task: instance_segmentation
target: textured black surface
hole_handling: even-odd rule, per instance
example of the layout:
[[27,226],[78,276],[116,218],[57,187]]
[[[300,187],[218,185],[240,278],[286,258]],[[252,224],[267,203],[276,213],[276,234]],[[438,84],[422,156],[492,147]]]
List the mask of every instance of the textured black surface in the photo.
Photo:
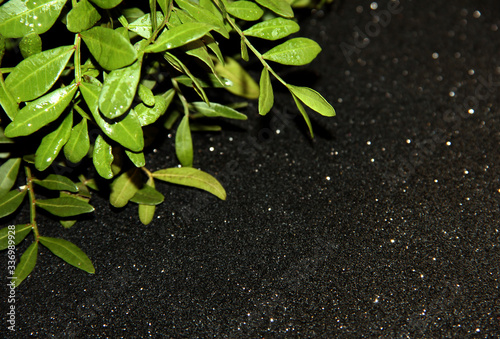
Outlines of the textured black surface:
[[[114,211],[100,196],[92,199],[97,208],[92,218],[66,230],[41,215],[40,228],[44,235],[62,237],[80,246],[94,260],[96,275],[89,275],[65,264],[42,247],[35,270],[17,291],[17,338],[31,334],[41,337],[241,337],[438,338],[497,338],[500,334],[499,286],[500,196],[499,166],[500,8],[498,1],[424,1],[402,1],[399,12],[386,17],[387,1],[380,1],[373,11],[369,1],[346,1],[338,12],[316,12],[304,18],[302,34],[316,39],[325,50],[314,63],[298,72],[286,71],[290,81],[306,80],[335,105],[338,117],[330,119],[312,115],[317,138],[311,143],[289,95],[280,95],[270,118],[257,118],[256,102],[248,108],[249,121],[242,130],[227,130],[217,135],[196,135],[195,164],[221,179],[229,194],[225,203],[204,192],[157,184],[166,197],[150,226],[140,224],[134,207]],[[151,170],[174,165],[172,146],[167,145],[148,158]],[[353,45],[357,26],[363,35],[370,28],[371,40],[350,56],[350,64],[339,46]],[[372,23],[374,14],[379,12],[379,25]],[[26,241],[17,248],[22,251],[30,244]],[[19,222],[27,220],[24,212],[18,216]],[[7,332],[3,321],[0,332]],[[4,279],[2,295],[7,293]]]

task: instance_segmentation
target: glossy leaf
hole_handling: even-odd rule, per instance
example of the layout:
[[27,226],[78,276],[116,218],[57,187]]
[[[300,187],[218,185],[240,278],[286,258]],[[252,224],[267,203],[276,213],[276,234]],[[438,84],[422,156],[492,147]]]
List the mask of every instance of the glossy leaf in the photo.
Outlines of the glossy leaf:
[[67,229],[70,228],[76,224],[77,220],[70,220],[62,219],[58,221],[63,227]]
[[[148,13],[137,19],[128,25],[127,28],[131,31],[135,32],[140,36],[146,39],[150,38],[152,34],[152,28],[151,15]],[[161,11],[156,13],[157,22],[161,22],[165,19]]]
[[54,215],[61,217],[69,217],[86,213],[94,212],[94,208],[87,202],[72,196],[68,196],[66,197],[61,197],[57,198],[40,200],[36,200],[36,205]]
[[71,32],[81,32],[90,28],[97,22],[102,18],[99,13],[91,3],[86,0],[81,0],[74,5],[67,15],[66,20],[67,29]]
[[247,46],[244,40],[245,39],[241,39],[240,42],[241,54],[241,58],[245,61],[249,61],[249,58]]
[[141,180],[140,169],[134,168],[124,173],[114,180],[114,181],[111,185],[110,203],[115,207],[120,208],[125,206],[128,202],[136,193],[140,189],[142,185]]
[[112,148],[105,140],[100,134],[95,141],[93,153],[93,164],[97,171],[100,176],[106,179],[110,179],[114,176],[113,172],[111,168],[111,164],[113,163],[114,157],[112,152]]
[[[14,229],[12,230],[8,227],[3,227],[5,228],[0,229],[0,251],[8,248],[9,244],[9,239],[11,242],[11,246],[13,240],[14,245],[18,245],[32,230],[32,226],[29,224],[23,224],[19,225],[15,225]],[[12,235],[12,231],[14,231],[14,235]]]
[[263,16],[264,12],[258,5],[251,1],[247,1],[241,0],[243,1],[236,1],[228,4],[226,7],[227,12],[233,16],[240,19],[248,21],[253,21],[258,20]]
[[313,139],[314,135],[311,122],[310,121],[309,117],[306,112],[299,99],[292,93],[292,96],[296,105],[304,119],[308,127],[310,134]]
[[18,102],[25,101],[31,101],[46,93],[54,84],[64,69],[74,51],[74,46],[62,46],[33,55],[22,61],[16,66],[5,80],[6,87]]
[[[139,84],[138,88],[137,93],[145,105],[150,106],[154,106],[155,104],[155,99],[154,95],[151,90],[147,87],[141,84]],[[136,113],[138,113],[136,109]]]
[[109,9],[115,7],[123,1],[124,0],[90,0],[99,7],[105,9]]
[[82,32],[81,35],[85,43],[94,57],[101,66],[107,70],[111,70],[127,66],[133,63],[137,58],[137,52],[131,44],[128,39],[118,32],[108,28],[98,26],[86,31]]
[[84,118],[75,126],[72,129],[68,140],[64,147],[64,154],[67,159],[73,163],[77,163],[83,159],[88,153],[90,148],[90,144],[88,132],[87,119]]
[[139,153],[132,152],[128,150],[125,150],[125,152],[128,157],[136,167],[141,167],[145,166],[145,157],[143,152],[137,152]]
[[63,239],[40,236],[39,239],[40,243],[49,249],[51,252],[65,261],[69,264],[81,269],[86,272],[93,274],[95,273],[95,269],[91,261],[88,257],[82,250],[72,243],[68,241]]
[[200,23],[207,23],[214,26],[214,30],[221,34],[223,36],[228,39],[229,37],[229,33],[224,24],[223,20],[212,12],[189,0],[175,0],[178,6],[184,10]]
[[168,91],[166,98],[162,96],[154,96],[155,104],[151,109],[143,104],[138,104],[134,109],[136,112],[141,125],[141,126],[145,126],[153,123],[158,120],[159,117],[163,115],[166,111],[172,100],[175,94],[174,88]]
[[147,184],[146,184],[138,191],[136,193],[130,200],[130,201],[138,204],[153,205],[157,205],[163,202],[164,200],[164,196],[154,188]]
[[207,117],[220,117],[239,120],[247,120],[247,116],[239,112],[234,109],[227,106],[211,102],[209,106],[204,102],[192,102],[191,104],[196,111]]
[[224,65],[220,63],[216,64],[215,68],[219,76],[223,77],[227,79],[231,82],[231,86],[225,87],[228,91],[236,95],[249,99],[257,99],[259,96],[259,86],[240,64],[235,60],[231,58],[227,57]]
[[160,180],[180,185],[198,188],[213,194],[222,200],[226,200],[226,192],[222,186],[214,177],[207,173],[191,167],[174,167],[176,168],[171,168],[159,170],[153,173],[153,177]]
[[267,20],[256,24],[244,31],[245,36],[249,36],[256,37],[268,40],[277,40],[299,31],[300,27],[295,21],[279,17],[273,19]]
[[275,47],[263,54],[263,58],[286,65],[294,65],[296,66],[308,64],[318,55],[322,48],[313,40],[306,38],[293,38]]
[[19,38],[33,31],[40,35],[50,29],[57,19],[61,11],[67,0],[39,0],[35,1],[17,0],[10,0],[0,7],[0,34],[8,38]]
[[274,102],[274,95],[270,78],[269,72],[266,67],[264,67],[261,74],[260,81],[260,94],[258,104],[258,110],[260,115],[266,115],[270,111],[273,106]]
[[159,36],[155,43],[147,47],[145,51],[148,52],[156,53],[175,48],[185,45],[206,35],[211,30],[215,28],[212,25],[201,22],[194,22],[180,25],[167,30]]
[[[156,209],[155,205],[150,205],[142,204],[140,203],[138,207],[138,212],[140,221],[145,225],[149,224],[152,220],[154,216],[155,210]],[[150,186],[153,190],[155,186],[154,180],[153,178],[149,178],[146,184],[143,188],[143,189]],[[142,189],[141,190],[137,192],[131,200],[132,202],[134,199],[139,193]],[[150,194],[152,193],[148,194],[148,199],[151,199],[151,196],[153,196],[157,194]],[[160,194],[162,193],[157,192]]]
[[33,32],[31,32],[23,37],[20,42],[19,45],[20,50],[22,55],[25,59],[32,55],[40,53],[42,50],[42,41],[40,37],[37,33]]
[[78,192],[78,189],[75,183],[74,183],[68,178],[64,176],[60,175],[53,174],[49,174],[45,179],[41,180],[36,179],[32,181],[40,186],[44,187],[50,190],[54,190],[74,192]]
[[192,166],[193,162],[193,148],[190,128],[189,127],[189,116],[185,114],[178,126],[175,139],[175,146],[176,154],[182,166],[188,167]]
[[57,129],[43,137],[42,141],[35,154],[35,166],[37,170],[42,171],[48,168],[56,158],[61,150],[68,140],[71,132],[72,120],[72,114],[68,114]]
[[1,197],[10,190],[14,185],[16,181],[18,175],[21,162],[21,158],[10,158],[4,163],[0,166],[0,197]]
[[294,14],[292,9],[289,3],[285,0],[256,0],[257,3],[262,6],[267,8],[277,14],[284,17],[289,18],[293,18]]
[[60,88],[34,101],[28,103],[24,108],[19,111],[14,120],[5,128],[5,135],[8,137],[15,137],[28,135],[38,130],[44,126],[55,120],[59,117],[69,104],[77,89],[77,85],[74,84],[63,88]]
[[20,191],[16,190],[12,190],[0,197],[0,218],[4,217],[11,214],[16,211],[21,204],[26,194],[27,189]]
[[310,88],[291,85],[287,85],[290,91],[302,102],[308,107],[324,116],[331,117],[336,115],[334,108],[325,100],[323,96],[316,91]]
[[19,262],[14,272],[13,276],[15,277],[14,281],[15,287],[19,286],[33,270],[36,264],[38,251],[38,243],[39,242],[35,241],[27,248],[21,257]]
[[200,97],[203,100],[208,103],[208,98],[206,94],[198,80],[190,71],[184,64],[181,60],[180,60],[174,55],[168,52],[164,53],[164,58],[175,68],[181,72],[185,74],[192,80],[194,89]]
[[99,108],[105,118],[114,119],[124,114],[130,107],[135,95],[140,78],[141,62],[137,61],[130,66],[112,71],[107,75],[101,90],[99,98]]
[[185,53],[194,57],[201,61],[210,68],[212,74],[208,73],[208,77],[214,77],[220,85],[224,86],[224,82],[217,74],[214,63],[209,53],[205,44],[201,40],[197,40],[183,46]]
[[0,73],[0,104],[9,118],[13,120],[17,114],[18,110],[19,112],[18,104],[14,97],[7,88],[1,72]]

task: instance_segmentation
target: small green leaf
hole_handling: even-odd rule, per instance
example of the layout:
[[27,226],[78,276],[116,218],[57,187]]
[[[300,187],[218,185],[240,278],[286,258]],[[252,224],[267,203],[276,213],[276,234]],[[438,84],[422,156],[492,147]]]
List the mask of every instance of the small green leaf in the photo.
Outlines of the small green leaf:
[[69,217],[86,213],[94,212],[94,208],[88,202],[84,201],[72,196],[68,196],[66,197],[61,197],[57,198],[40,200],[36,200],[36,205],[54,215],[61,217]]
[[7,88],[1,72],[0,73],[0,104],[9,118],[13,120],[17,114],[19,110],[17,102],[13,96]]
[[11,226],[0,229],[0,251],[4,250],[13,245],[17,245],[31,232],[32,228],[31,224],[22,224],[20,225],[15,225],[15,227],[11,227]]
[[208,103],[208,98],[206,94],[198,80],[190,71],[184,64],[183,62],[179,60],[176,56],[168,52],[166,52],[163,56],[172,66],[181,72],[185,74],[192,80],[194,89],[200,97],[203,100]]
[[249,59],[248,51],[247,46],[243,38],[240,40],[241,56],[244,61],[248,61]]
[[124,0],[90,0],[94,3],[99,7],[104,9],[108,9],[116,7],[119,4]]
[[13,279],[16,287],[20,285],[33,270],[36,264],[37,259],[38,247],[38,242],[35,241],[28,247],[21,257],[19,263],[16,267],[14,274],[15,279]]
[[77,85],[74,84],[63,88],[60,88],[34,101],[28,103],[24,108],[19,111],[14,120],[5,128],[5,135],[8,137],[15,137],[28,135],[38,130],[44,126],[55,120],[59,117],[69,104],[77,89]]
[[88,257],[82,250],[72,243],[68,241],[63,239],[40,236],[39,239],[40,243],[49,249],[51,252],[65,261],[69,264],[74,266],[86,272],[93,274],[95,273],[95,269],[91,261]]
[[256,0],[257,3],[262,6],[267,8],[277,14],[284,17],[289,18],[293,18],[294,14],[292,9],[289,3],[285,0]]
[[175,146],[176,154],[182,166],[188,167],[192,166],[193,162],[193,148],[190,128],[189,127],[189,115],[184,115],[177,129],[175,140]]
[[23,57],[23,58],[27,58],[32,55],[40,53],[42,50],[42,41],[40,37],[37,33],[33,32],[31,32],[23,37],[20,42],[19,45],[20,50]]
[[71,132],[72,120],[72,115],[70,112],[62,122],[58,128],[44,137],[43,138],[40,145],[37,150],[35,156],[35,166],[37,170],[42,171],[48,168],[56,158],[61,150],[68,140]]
[[[154,216],[155,210],[155,205],[148,205],[139,203],[138,210],[139,218],[141,222],[145,225],[149,224],[152,220]],[[131,200],[133,202],[136,197],[144,188],[148,187],[155,188],[154,179],[150,177],[147,182],[145,186],[139,191],[134,196]],[[141,198],[141,200],[149,201],[156,196],[157,202],[159,197],[156,193],[148,193],[147,198]],[[161,195],[163,200],[163,196],[159,192],[157,193]]]
[[16,181],[19,172],[19,168],[21,163],[21,158],[10,158],[5,163],[0,166],[0,197],[9,191],[14,185]]
[[63,227],[67,229],[72,227],[77,221],[75,220],[59,220],[59,222]]
[[159,36],[155,43],[147,47],[145,51],[151,53],[158,53],[167,50],[177,48],[202,37],[215,27],[204,22],[193,22],[180,25],[167,30]]
[[231,82],[231,86],[225,87],[228,91],[236,95],[249,99],[257,99],[259,96],[259,86],[240,64],[235,60],[227,56],[225,64],[224,65],[218,62],[215,67],[218,75],[227,79]]
[[236,1],[228,4],[226,7],[227,12],[233,16],[240,19],[248,21],[253,21],[258,20],[263,16],[264,12],[258,5],[252,2],[242,0],[244,1]]
[[130,65],[137,59],[137,52],[128,40],[120,33],[109,28],[97,26],[89,30],[82,32],[81,35],[85,43],[94,57],[101,66],[107,70],[111,70]]
[[209,106],[204,102],[191,102],[191,106],[192,105],[196,111],[207,117],[221,117],[239,120],[247,120],[247,116],[227,106],[212,102]]
[[304,119],[307,125],[312,138],[314,138],[314,135],[311,123],[308,115],[307,114],[307,113],[303,107],[299,99],[292,93],[292,96],[294,100],[296,105]]
[[207,23],[213,26],[215,31],[219,33],[223,36],[228,39],[230,34],[224,25],[223,19],[219,17],[208,10],[202,7],[198,4],[189,0],[175,0],[178,6],[184,10],[192,16],[197,21],[201,23]]
[[154,188],[149,185],[146,184],[138,191],[135,194],[130,200],[130,201],[138,204],[151,205],[157,205],[163,202],[164,200],[164,196]]
[[[152,34],[152,28],[151,15],[148,13],[139,18],[138,18],[127,26],[128,29],[136,33],[140,36],[146,39],[150,38]],[[157,22],[162,22],[164,18],[161,12],[157,12],[156,14]]]
[[190,126],[191,131],[194,132],[218,132],[222,130],[222,127],[218,125],[208,125],[193,123],[191,123]]
[[64,176],[60,175],[53,174],[49,174],[45,179],[41,180],[36,179],[32,181],[37,184],[50,190],[56,190],[74,192],[74,193],[78,192],[78,189],[75,183],[74,183],[68,178]]
[[155,105],[151,108],[150,108],[141,103],[137,105],[134,109],[136,112],[141,125],[141,126],[145,126],[153,123],[161,116],[165,113],[173,98],[175,94],[175,89],[170,89],[167,93],[166,97],[162,96],[155,96],[154,99]]
[[144,153],[142,152],[135,153],[128,150],[125,150],[125,154],[126,153],[128,157],[136,167],[141,167],[145,166],[145,160]]
[[50,29],[57,19],[61,11],[67,0],[39,0],[35,1],[17,0],[10,0],[0,7],[0,34],[8,38],[20,38],[32,31],[41,34]]
[[74,33],[81,32],[90,28],[97,22],[101,19],[100,15],[93,5],[86,0],[82,0],[77,3],[72,8],[67,15],[66,22],[67,27],[69,31]]
[[31,101],[46,93],[55,83],[64,69],[74,51],[74,45],[69,46],[63,46],[42,52],[27,58],[22,61],[16,66],[5,80],[5,84],[9,91],[18,102],[25,101]]
[[105,141],[105,139],[99,134],[95,141],[93,155],[93,163],[99,175],[106,179],[111,179],[113,176],[113,172],[111,168],[111,165],[114,159],[112,151],[112,147]]
[[292,93],[302,102],[308,107],[324,116],[332,117],[336,115],[334,108],[325,100],[323,96],[316,91],[310,88],[291,85],[288,84],[287,86]]
[[271,109],[274,103],[274,95],[271,82],[269,73],[266,67],[264,67],[261,74],[260,81],[260,94],[258,104],[258,110],[260,115],[266,115]]
[[134,168],[124,173],[114,180],[114,181],[111,185],[110,203],[115,207],[120,208],[125,206],[128,202],[142,186],[140,173],[140,169]]
[[80,123],[73,127],[68,140],[64,147],[64,154],[67,159],[73,163],[77,163],[83,159],[88,153],[90,148],[90,144],[88,132],[87,119],[83,118]]
[[[137,93],[144,104],[148,106],[152,106],[155,105],[155,98],[153,93],[150,89],[145,86],[141,84],[139,84]],[[136,113],[140,114],[138,113],[136,109]]]
[[208,77],[215,77],[218,83],[216,86],[219,85],[224,86],[223,80],[219,78],[215,69],[215,66],[210,54],[209,54],[205,43],[200,40],[196,40],[182,47],[185,52],[187,54],[197,58],[210,68],[212,74],[208,73]]
[[300,27],[295,21],[278,17],[273,19],[267,20],[256,24],[249,28],[243,32],[245,36],[249,36],[256,37],[268,40],[277,40],[299,31]]
[[153,177],[160,180],[180,185],[198,188],[213,194],[222,200],[226,200],[226,192],[222,186],[214,177],[207,173],[191,167],[174,167],[176,168],[171,168],[159,170],[153,173]]
[[12,190],[0,197],[0,218],[4,217],[13,213],[14,213],[21,204],[26,194],[27,190],[25,189],[21,191],[16,190]]
[[107,76],[102,87],[99,98],[99,108],[105,118],[114,119],[124,114],[129,109],[133,99],[134,99],[136,91],[140,78],[141,62],[137,61],[135,63],[127,67],[111,71]]
[[296,66],[308,64],[318,55],[322,48],[313,40],[306,38],[293,38],[275,47],[263,54],[263,58],[272,61],[287,65],[294,65]]

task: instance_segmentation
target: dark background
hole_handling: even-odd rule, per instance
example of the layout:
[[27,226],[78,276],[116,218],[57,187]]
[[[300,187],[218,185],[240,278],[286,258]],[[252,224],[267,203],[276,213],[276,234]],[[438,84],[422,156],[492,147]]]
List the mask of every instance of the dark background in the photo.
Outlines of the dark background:
[[[324,49],[315,62],[306,67],[282,70],[289,82],[313,86],[336,107],[337,117],[328,119],[312,113],[316,137],[312,143],[289,95],[281,89],[270,117],[258,118],[256,101],[246,110],[250,121],[216,134],[195,135],[195,165],[221,179],[229,195],[223,202],[205,192],[158,183],[156,187],[167,196],[151,225],[140,224],[135,205],[116,211],[100,196],[93,197],[96,213],[68,230],[41,214],[38,223],[42,235],[65,238],[81,247],[93,261],[97,273],[91,276],[65,263],[42,246],[35,269],[16,292],[16,336],[59,337],[281,337],[398,338],[494,338],[500,335],[499,261],[500,219],[499,143],[500,53],[500,6],[498,1],[420,1],[404,1],[390,13],[387,1],[377,1],[377,9],[370,9],[371,1],[345,1],[336,11],[317,11],[303,15],[301,35],[316,39]],[[167,142],[147,157],[151,171],[176,163],[172,144]],[[27,222],[27,210],[22,210],[13,222]],[[358,47],[348,56],[342,50],[358,42]],[[30,243],[31,237],[17,248],[20,254]],[[6,323],[2,321],[0,333],[7,334]],[[7,297],[6,279],[0,290]]]

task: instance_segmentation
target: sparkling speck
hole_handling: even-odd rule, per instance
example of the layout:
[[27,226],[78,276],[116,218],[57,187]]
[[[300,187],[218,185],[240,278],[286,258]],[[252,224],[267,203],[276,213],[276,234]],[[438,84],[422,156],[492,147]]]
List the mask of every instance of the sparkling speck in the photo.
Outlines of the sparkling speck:
[[378,8],[378,4],[377,2],[373,2],[370,4],[370,8],[373,10],[376,10]]
[[465,175],[469,174],[469,171],[467,169],[464,169],[464,174],[467,174]]
[[481,16],[481,12],[476,10],[476,11],[473,12],[473,17],[477,19],[478,18]]
[[452,143],[449,141],[447,141],[446,144],[447,146],[451,146]]
[[439,58],[439,54],[435,52],[432,54],[432,58],[434,59],[438,59]]
[[454,97],[455,96],[455,92],[454,91],[450,91],[449,94],[450,97]]
[[212,153],[215,149],[214,147],[210,147],[209,149]]
[[330,179],[331,179],[329,175],[328,177],[327,175],[326,180],[330,181]]
[[409,144],[411,143],[411,139],[406,139],[406,143]]
[[473,114],[475,113],[474,108],[473,110],[472,108],[468,110],[468,113],[472,115]]
[[367,145],[371,145],[371,141],[367,141],[366,143]]

